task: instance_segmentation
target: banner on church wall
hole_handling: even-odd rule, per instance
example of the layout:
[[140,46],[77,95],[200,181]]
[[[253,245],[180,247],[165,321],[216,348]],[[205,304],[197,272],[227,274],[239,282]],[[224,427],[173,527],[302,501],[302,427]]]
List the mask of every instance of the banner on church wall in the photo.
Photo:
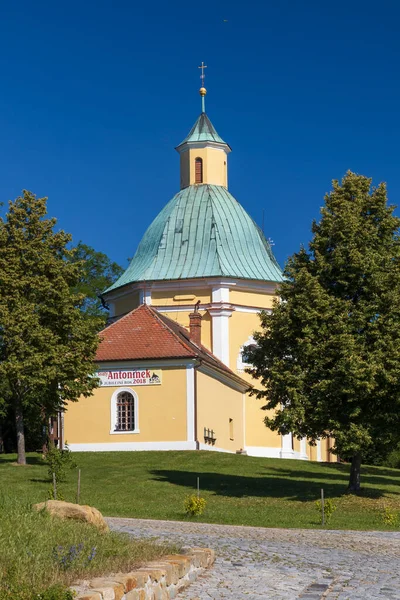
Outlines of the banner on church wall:
[[161,384],[161,370],[141,368],[136,370],[125,370],[121,369],[115,370],[103,370],[96,373],[101,382],[100,386],[114,386],[137,385],[157,385]]

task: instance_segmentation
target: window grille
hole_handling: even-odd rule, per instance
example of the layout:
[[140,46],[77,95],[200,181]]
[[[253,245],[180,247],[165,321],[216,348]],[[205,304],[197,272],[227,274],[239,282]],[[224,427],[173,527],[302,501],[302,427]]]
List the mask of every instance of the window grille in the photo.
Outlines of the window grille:
[[135,429],[134,408],[134,399],[133,395],[128,392],[124,391],[117,394],[117,416],[116,431],[132,431]]
[[200,158],[196,158],[195,161],[195,184],[199,184],[203,183],[203,160]]

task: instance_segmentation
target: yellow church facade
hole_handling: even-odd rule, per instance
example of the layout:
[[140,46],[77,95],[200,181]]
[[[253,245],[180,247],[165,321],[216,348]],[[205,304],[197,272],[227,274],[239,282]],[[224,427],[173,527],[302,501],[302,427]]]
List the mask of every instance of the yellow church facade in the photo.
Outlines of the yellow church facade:
[[[326,461],[335,460],[329,451],[329,440],[321,440],[312,448],[305,439],[297,440],[290,434],[282,436],[265,428],[262,401],[250,396],[247,391],[252,382],[242,358],[243,349],[254,342],[253,333],[260,328],[259,311],[272,309],[282,274],[264,234],[228,190],[228,156],[231,149],[215,130],[205,111],[205,89],[201,88],[202,112],[189,134],[176,149],[180,156],[180,190],[164,208],[147,230],[128,269],[103,295],[110,311],[110,325],[104,331],[99,353],[98,372],[141,372],[159,374],[159,382],[138,384],[131,378],[110,379],[96,390],[93,396],[70,406],[64,417],[64,436],[72,450],[204,449],[227,452],[243,452],[255,456]],[[143,346],[143,338],[150,340],[152,328],[146,310],[176,336],[191,346],[191,356],[178,357],[179,350],[166,344],[161,354]],[[115,430],[116,405],[123,389],[133,398],[133,429],[126,431]],[[131,336],[125,330],[146,317],[146,327],[136,328],[137,335]],[[128,337],[125,346],[133,346],[130,351],[121,350],[121,339]],[[161,345],[161,332],[152,345]],[[112,346],[120,348],[113,354]]]

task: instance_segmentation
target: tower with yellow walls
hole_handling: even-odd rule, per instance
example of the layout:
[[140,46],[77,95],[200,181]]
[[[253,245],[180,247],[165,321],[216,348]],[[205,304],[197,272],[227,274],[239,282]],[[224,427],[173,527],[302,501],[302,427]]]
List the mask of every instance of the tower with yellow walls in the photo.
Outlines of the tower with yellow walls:
[[[180,156],[180,190],[165,206],[146,231],[129,266],[123,274],[103,295],[110,309],[110,319],[117,319],[144,302],[188,328],[190,315],[196,303],[202,316],[201,342],[233,371],[252,382],[245,370],[242,354],[246,345],[253,343],[252,335],[259,327],[259,310],[271,310],[278,286],[282,279],[282,272],[262,231],[228,190],[228,158],[231,148],[218,134],[205,111],[204,65],[202,64],[201,113],[187,136],[176,148]],[[265,414],[261,409],[262,403],[253,397],[246,397],[241,423],[235,425],[243,430],[243,448],[249,455],[288,458],[310,458],[310,448],[305,441],[293,440],[291,434],[281,436],[267,429],[263,421]],[[201,443],[202,431],[196,431],[197,441]],[[325,457],[325,449],[320,447],[320,456]]]

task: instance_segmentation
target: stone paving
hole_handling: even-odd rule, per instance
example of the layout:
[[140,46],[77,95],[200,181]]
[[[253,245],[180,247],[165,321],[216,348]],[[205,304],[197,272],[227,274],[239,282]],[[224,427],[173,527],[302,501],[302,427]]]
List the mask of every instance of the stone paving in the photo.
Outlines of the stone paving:
[[371,599],[400,600],[400,533],[270,529],[239,526],[228,526],[198,523],[111,518],[107,521],[113,530],[123,531],[137,537],[149,537],[172,542],[182,546],[200,546],[213,548],[218,556],[215,565],[179,596],[180,600],[293,600],[298,598],[304,600],[350,600]]

